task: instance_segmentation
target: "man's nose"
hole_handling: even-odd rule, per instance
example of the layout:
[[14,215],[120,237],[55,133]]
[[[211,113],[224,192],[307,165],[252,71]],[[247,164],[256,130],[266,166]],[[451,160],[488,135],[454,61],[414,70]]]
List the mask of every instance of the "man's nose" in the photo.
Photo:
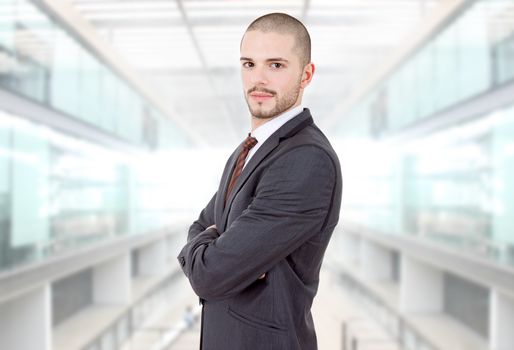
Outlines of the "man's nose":
[[252,84],[255,85],[267,85],[268,81],[267,72],[266,72],[264,67],[258,67],[256,66],[253,70],[251,76]]

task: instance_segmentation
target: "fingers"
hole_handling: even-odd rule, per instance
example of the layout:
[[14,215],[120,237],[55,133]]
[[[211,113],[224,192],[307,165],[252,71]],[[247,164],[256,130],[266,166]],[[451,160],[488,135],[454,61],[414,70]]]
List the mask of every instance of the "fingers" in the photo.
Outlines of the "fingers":
[[261,280],[259,279],[264,279],[266,275],[266,273],[264,273],[257,279]]

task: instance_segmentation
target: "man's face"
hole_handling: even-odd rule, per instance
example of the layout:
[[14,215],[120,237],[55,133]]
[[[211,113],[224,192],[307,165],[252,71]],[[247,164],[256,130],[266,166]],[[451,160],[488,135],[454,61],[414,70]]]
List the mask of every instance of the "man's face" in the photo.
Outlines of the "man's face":
[[257,118],[262,119],[272,118],[300,103],[303,87],[301,83],[302,79],[303,69],[300,65],[300,61],[297,53],[293,51],[295,40],[292,35],[254,30],[245,33],[241,45],[241,66],[243,86],[246,101],[252,115]]

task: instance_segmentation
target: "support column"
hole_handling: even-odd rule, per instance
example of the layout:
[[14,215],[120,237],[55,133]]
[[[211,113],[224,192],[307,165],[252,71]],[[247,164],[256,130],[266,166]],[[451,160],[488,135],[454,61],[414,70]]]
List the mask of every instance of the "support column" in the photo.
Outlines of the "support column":
[[392,280],[393,272],[393,252],[390,250],[378,244],[362,238],[360,245],[360,272],[364,278],[375,281],[388,281]]
[[48,283],[46,285],[15,299],[6,302],[0,305],[0,349],[44,350],[51,350],[52,337],[51,324],[50,289]]
[[165,274],[167,269],[166,245],[166,241],[164,238],[158,241],[157,241],[139,249],[138,268],[139,275],[145,276],[157,276]]
[[443,308],[443,302],[444,284],[442,271],[435,268],[427,264],[408,256],[402,255],[400,273],[401,277],[400,290],[400,300],[399,307],[401,312],[441,312]]
[[490,338],[490,350],[507,350],[514,349],[514,333],[512,330],[512,326],[514,323],[514,298],[503,294],[496,290],[491,291],[491,306],[489,330]]
[[126,253],[95,267],[93,271],[93,300],[95,303],[118,304],[128,304],[131,300],[131,285],[130,255]]

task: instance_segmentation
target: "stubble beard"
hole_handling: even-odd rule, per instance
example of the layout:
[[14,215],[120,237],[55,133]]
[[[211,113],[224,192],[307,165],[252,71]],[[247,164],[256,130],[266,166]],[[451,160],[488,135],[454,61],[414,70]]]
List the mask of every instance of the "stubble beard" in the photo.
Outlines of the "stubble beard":
[[[252,116],[258,119],[270,119],[275,117],[289,109],[297,102],[298,97],[300,93],[300,77],[299,81],[294,88],[288,94],[281,98],[277,97],[276,92],[273,92],[273,97],[276,101],[275,107],[268,111],[263,110],[262,107],[263,103],[258,103],[258,108],[252,108],[251,103],[250,105],[248,94],[244,95],[250,112]],[[263,91],[258,89],[254,89],[258,91]],[[270,92],[267,89],[266,92]]]

